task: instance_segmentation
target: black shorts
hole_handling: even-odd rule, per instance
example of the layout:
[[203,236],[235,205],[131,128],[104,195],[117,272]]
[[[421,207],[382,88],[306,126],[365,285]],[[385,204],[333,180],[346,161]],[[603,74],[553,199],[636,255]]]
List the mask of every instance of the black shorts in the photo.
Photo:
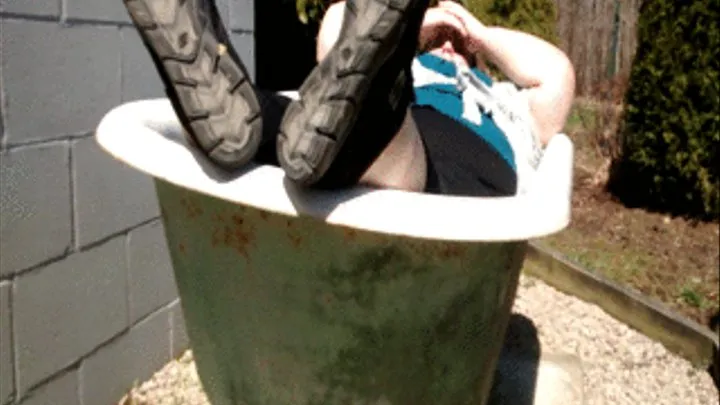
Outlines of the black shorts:
[[[436,194],[481,197],[506,196],[515,194],[517,186],[517,177],[515,172],[495,149],[481,137],[459,122],[429,107],[414,106],[411,110],[425,147],[428,167],[426,192]],[[278,166],[276,151],[276,139],[279,126],[290,99],[269,91],[259,91],[259,96],[262,107],[263,121],[263,139],[255,162]]]

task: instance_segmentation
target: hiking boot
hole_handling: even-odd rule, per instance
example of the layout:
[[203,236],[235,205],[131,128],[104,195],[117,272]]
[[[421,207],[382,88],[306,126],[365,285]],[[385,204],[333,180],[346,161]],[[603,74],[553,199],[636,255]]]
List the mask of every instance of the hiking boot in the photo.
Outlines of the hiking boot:
[[419,32],[429,0],[358,0],[347,2],[343,29],[335,46],[311,73],[299,91],[301,99],[290,104],[281,124],[278,139],[278,159],[290,179],[302,185],[329,188],[349,186],[355,184],[392,139],[401,126],[413,97],[411,63],[417,49]]
[[127,9],[147,48],[164,83],[166,92],[181,123],[195,145],[205,153],[210,160],[224,169],[232,170],[243,166],[253,158],[261,141],[262,125],[260,106],[246,69],[230,43],[214,2],[210,0],[123,0]]

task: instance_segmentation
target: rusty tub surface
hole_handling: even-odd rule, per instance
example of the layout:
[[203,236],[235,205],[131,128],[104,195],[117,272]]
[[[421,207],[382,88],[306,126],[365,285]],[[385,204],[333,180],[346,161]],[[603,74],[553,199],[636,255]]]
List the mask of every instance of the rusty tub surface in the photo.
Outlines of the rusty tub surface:
[[188,147],[171,105],[165,98],[127,103],[109,112],[99,125],[95,138],[106,152],[154,179],[189,336],[202,383],[213,405],[311,405],[315,404],[420,405],[480,405],[486,402],[511,310],[528,239],[555,233],[569,224],[572,175],[572,143],[563,135],[556,136],[548,147],[533,188],[525,195],[505,198],[464,198],[362,188],[333,192],[303,191],[288,183],[279,167],[255,166],[229,176],[218,171]]

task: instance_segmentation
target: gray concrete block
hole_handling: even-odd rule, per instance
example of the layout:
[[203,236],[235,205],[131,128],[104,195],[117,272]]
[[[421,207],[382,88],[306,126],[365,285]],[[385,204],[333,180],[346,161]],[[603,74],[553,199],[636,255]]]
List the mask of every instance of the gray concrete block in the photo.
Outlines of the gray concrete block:
[[68,20],[78,19],[83,20],[92,20],[116,22],[130,22],[130,18],[128,13],[124,6],[122,1],[108,0],[64,0],[66,5],[66,13]]
[[76,221],[78,227],[76,232],[78,244],[83,246],[121,231],[134,227],[138,224],[159,216],[159,209],[152,181],[150,177],[116,160],[98,146],[94,138],[88,138],[74,142],[72,150],[74,166],[73,171],[75,191]]
[[61,255],[70,247],[72,236],[69,155],[69,147],[67,143],[55,143],[18,149],[0,154],[0,252],[0,275],[5,276]]
[[16,278],[13,312],[17,345],[17,386],[20,395],[42,380],[73,363],[128,327],[125,246],[125,238],[121,237],[85,252],[75,254],[64,260]]
[[79,386],[78,372],[74,370],[64,374],[40,387],[25,398],[19,405],[80,405],[79,391],[78,384]]
[[255,58],[254,35],[250,33],[231,33],[231,39],[233,47],[237,50],[238,55],[242,60],[245,65],[252,80],[255,81]]
[[34,0],[30,1],[24,0],[0,0],[0,11],[10,13],[14,13],[26,15],[48,16],[55,17],[60,15],[60,0]]
[[1,282],[0,285],[0,404],[4,405],[9,403],[13,397],[14,389],[14,373],[13,348],[11,322],[11,292],[12,284],[9,282]]
[[140,382],[144,381],[170,361],[168,311],[163,309],[132,328],[112,343],[96,352],[83,363],[81,368],[83,405],[106,405],[115,403],[126,394],[136,380]]
[[230,4],[230,26],[232,30],[250,31],[254,30],[254,0],[229,0]]
[[[5,147],[6,135],[4,116],[5,115],[4,108],[4,97],[5,89],[3,81],[4,74],[3,73],[3,65],[0,60],[0,151],[4,150]],[[2,43],[2,39],[0,38],[0,45]],[[0,37],[2,37],[2,32],[0,32]],[[1,16],[0,18],[0,22],[2,22]]]
[[230,2],[233,0],[216,0],[216,4],[219,13],[224,25],[229,29],[230,25]]
[[159,221],[134,230],[129,235],[128,251],[129,269],[129,287],[130,323],[132,324],[156,310],[171,303],[178,295],[169,254],[162,225]]
[[0,57],[6,101],[5,122],[7,140],[10,144],[35,140],[51,139],[62,135],[87,133],[93,130],[105,113],[120,102],[120,42],[117,28],[111,27],[76,26],[64,27],[55,22],[2,20],[3,28],[0,37]]
[[166,97],[161,80],[148,52],[142,43],[139,35],[134,27],[126,27],[121,29],[122,47],[122,102],[137,100],[155,98]]
[[176,301],[170,308],[171,324],[172,329],[171,332],[171,353],[174,359],[180,357],[184,352],[190,348],[190,344],[186,329],[184,318],[180,301]]

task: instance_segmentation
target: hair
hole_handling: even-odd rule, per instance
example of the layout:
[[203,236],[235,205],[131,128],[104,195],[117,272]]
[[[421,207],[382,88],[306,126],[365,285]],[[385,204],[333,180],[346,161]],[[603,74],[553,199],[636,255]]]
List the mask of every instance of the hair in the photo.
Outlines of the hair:
[[[478,68],[486,73],[490,74],[486,59],[480,54],[475,54],[471,53],[465,49],[459,44],[461,43],[460,38],[455,37],[456,33],[449,32],[447,36],[436,38],[437,39],[426,44],[421,45],[421,49],[418,50],[418,53],[422,53],[430,51],[437,48],[442,45],[445,41],[450,40],[453,44],[455,50],[465,58],[470,65]],[[447,1],[451,1],[461,5],[466,8],[468,3],[464,0],[444,0]],[[440,0],[431,0],[428,8],[437,7]]]
[[[451,1],[460,4],[465,7],[467,6],[467,1],[465,0],[445,0],[447,1]],[[437,6],[440,0],[430,0],[429,5],[429,7],[433,7]]]

